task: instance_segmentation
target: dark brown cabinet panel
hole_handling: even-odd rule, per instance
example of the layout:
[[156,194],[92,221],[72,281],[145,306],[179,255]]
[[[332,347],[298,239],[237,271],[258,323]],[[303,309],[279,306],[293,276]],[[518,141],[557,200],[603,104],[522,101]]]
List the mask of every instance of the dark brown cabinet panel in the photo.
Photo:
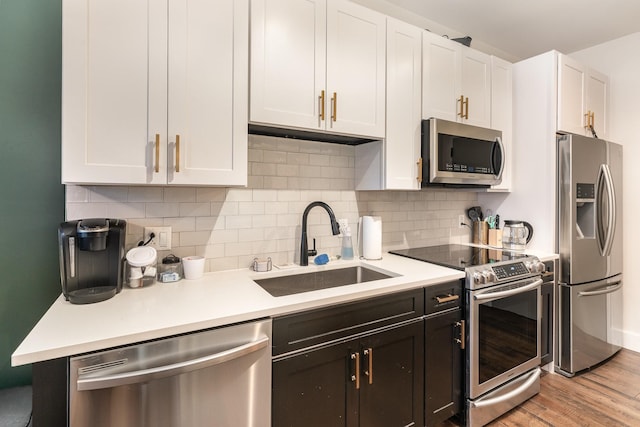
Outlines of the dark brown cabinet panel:
[[351,341],[318,349],[273,362],[273,397],[272,414],[273,426],[290,427],[300,426],[313,427],[340,427],[357,424],[357,391],[354,383],[349,380],[355,373],[355,366],[349,356],[358,349],[358,341]]
[[384,427],[423,426],[423,339],[424,333],[422,320],[417,321],[353,340],[307,351],[274,361],[273,366],[273,427],[326,427],[339,426]]
[[423,342],[424,331],[422,320],[414,323],[372,335],[362,341],[363,354],[362,371],[365,375],[361,376],[360,393],[360,414],[359,427],[382,427],[423,426],[423,401],[424,373]]
[[460,308],[425,319],[425,406],[426,410],[425,419],[425,426],[433,426],[459,413],[462,403],[462,387],[463,351],[460,346],[462,313]]

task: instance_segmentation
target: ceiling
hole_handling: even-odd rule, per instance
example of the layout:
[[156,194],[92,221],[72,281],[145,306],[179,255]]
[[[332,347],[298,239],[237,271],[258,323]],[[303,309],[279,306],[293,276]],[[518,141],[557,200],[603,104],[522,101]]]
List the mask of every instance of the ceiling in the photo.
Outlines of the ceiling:
[[640,31],[640,0],[537,0],[533,1],[515,0],[386,0],[391,3],[436,23],[483,42],[519,59],[527,58],[554,49],[567,54],[630,34]]

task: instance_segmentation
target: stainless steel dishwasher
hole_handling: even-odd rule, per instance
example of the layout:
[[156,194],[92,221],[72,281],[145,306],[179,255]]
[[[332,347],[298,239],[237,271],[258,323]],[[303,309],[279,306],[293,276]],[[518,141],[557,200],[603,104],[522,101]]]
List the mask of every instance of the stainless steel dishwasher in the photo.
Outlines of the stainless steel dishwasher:
[[193,427],[197,426],[232,427],[269,427],[271,419],[271,319],[210,330],[70,358],[69,409],[70,427]]

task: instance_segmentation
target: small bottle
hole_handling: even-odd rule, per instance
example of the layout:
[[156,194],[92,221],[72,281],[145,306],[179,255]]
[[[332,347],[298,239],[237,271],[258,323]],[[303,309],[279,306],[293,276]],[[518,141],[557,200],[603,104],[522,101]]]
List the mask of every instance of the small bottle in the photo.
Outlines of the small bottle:
[[342,240],[341,254],[341,258],[345,260],[351,260],[354,258],[354,254],[350,227],[347,225],[344,229]]

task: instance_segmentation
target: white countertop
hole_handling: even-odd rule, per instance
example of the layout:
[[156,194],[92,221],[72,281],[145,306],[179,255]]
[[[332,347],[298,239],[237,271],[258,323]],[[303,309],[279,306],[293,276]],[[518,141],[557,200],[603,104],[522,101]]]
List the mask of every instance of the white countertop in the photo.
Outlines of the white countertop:
[[[67,302],[61,294],[15,351],[11,359],[12,366],[16,366],[94,351],[228,324],[326,306],[430,285],[463,278],[464,272],[385,253],[381,261],[332,261],[324,266],[295,267],[290,269],[259,273],[246,269],[209,273],[197,280],[183,280],[173,283],[158,283],[146,288],[130,289],[126,287],[112,299],[93,304],[75,305]],[[326,269],[346,267],[358,264],[399,275],[392,278],[274,298],[251,279],[262,278]]]

